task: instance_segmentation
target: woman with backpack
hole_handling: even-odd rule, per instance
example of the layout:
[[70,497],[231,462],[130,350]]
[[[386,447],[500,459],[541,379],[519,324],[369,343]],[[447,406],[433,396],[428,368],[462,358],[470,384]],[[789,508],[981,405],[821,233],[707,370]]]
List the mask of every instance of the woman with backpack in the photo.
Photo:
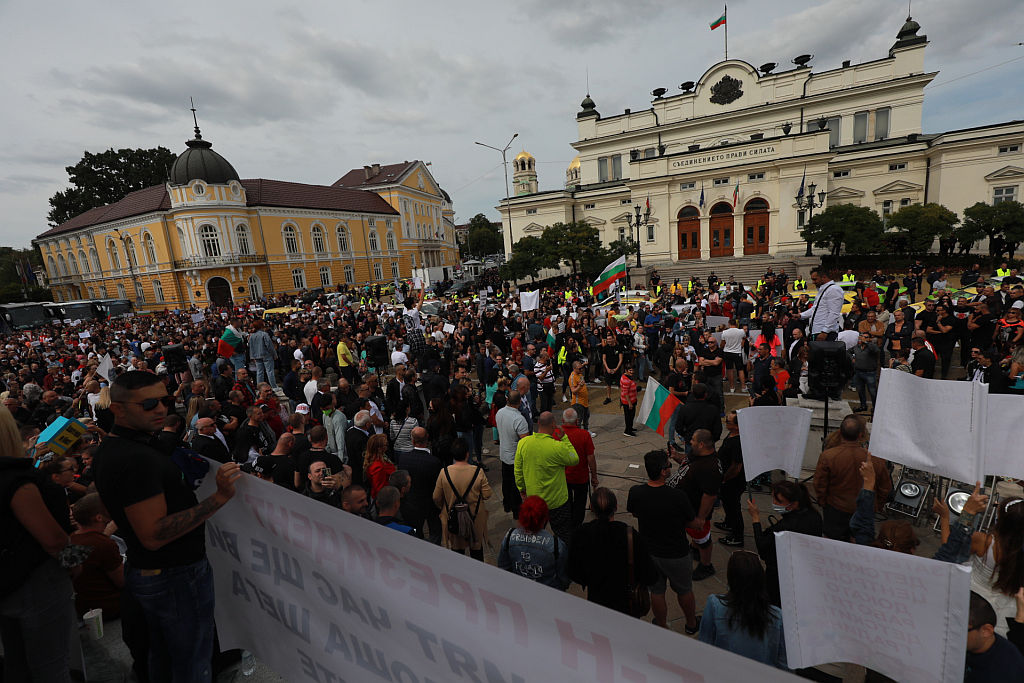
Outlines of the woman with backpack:
[[491,497],[492,491],[483,468],[468,463],[468,450],[464,440],[456,439],[451,446],[452,464],[444,468],[438,477],[433,494],[433,501],[440,510],[442,526],[442,545],[463,555],[468,548],[470,557],[483,561],[483,546],[487,531],[487,510],[483,502]]

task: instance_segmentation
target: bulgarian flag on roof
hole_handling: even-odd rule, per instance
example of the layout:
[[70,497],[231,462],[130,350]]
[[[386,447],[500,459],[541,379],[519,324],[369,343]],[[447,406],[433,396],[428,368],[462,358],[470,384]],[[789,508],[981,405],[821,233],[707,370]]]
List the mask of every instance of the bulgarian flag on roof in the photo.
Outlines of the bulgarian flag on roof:
[[217,345],[217,355],[224,358],[229,358],[235,354],[237,349],[242,344],[242,338],[230,324],[225,329]]
[[726,24],[726,14],[724,11],[723,14],[718,18],[710,23],[711,30],[715,29]]
[[625,254],[608,265],[598,277],[593,284],[593,293],[595,296],[601,292],[608,290],[615,281],[625,278],[625,272],[626,268],[625,261]]
[[642,402],[637,415],[637,421],[656,431],[660,435],[665,436],[665,430],[668,422],[675,409],[681,402],[654,379],[648,378],[648,383],[644,392]]

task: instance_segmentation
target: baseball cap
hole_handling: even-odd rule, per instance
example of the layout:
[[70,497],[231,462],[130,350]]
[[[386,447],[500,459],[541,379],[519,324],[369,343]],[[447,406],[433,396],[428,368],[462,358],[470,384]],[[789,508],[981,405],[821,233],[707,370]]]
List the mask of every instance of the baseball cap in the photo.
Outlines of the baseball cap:
[[308,404],[303,403],[297,405],[295,411],[297,414],[308,415],[310,412],[310,408]]
[[1011,308],[1017,309],[1021,309],[1024,308],[1024,301],[1019,300],[1014,302],[1011,306]]

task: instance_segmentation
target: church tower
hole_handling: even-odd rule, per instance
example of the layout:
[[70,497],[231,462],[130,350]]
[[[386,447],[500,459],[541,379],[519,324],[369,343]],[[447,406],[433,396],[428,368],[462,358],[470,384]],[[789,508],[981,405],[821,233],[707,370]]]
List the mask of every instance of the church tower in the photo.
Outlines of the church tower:
[[514,171],[513,176],[514,192],[516,196],[537,193],[538,187],[535,158],[530,154],[523,150],[513,159],[513,167]]

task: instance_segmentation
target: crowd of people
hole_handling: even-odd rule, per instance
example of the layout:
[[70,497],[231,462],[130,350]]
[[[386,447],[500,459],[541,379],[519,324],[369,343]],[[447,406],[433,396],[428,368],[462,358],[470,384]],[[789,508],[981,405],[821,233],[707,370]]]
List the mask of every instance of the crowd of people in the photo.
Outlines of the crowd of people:
[[[1024,286],[1009,268],[993,286],[964,275],[979,293],[954,297],[940,271],[920,312],[913,307],[924,272],[918,262],[903,283],[882,273],[854,283],[855,298],[823,269],[812,270],[813,298],[805,280],[769,270],[752,286],[716,277],[664,284],[655,271],[642,301],[616,305],[616,297],[595,298],[586,282],[575,279],[541,290],[538,304],[524,311],[517,293],[491,273],[474,294],[442,296],[425,308],[424,292],[403,286],[393,297],[365,288],[236,308],[174,311],[117,320],[72,321],[7,335],[0,350],[0,510],[4,532],[0,603],[6,680],[68,681],[71,607],[119,618],[140,680],[204,681],[221,665],[213,623],[213,587],[202,524],[231,499],[240,477],[255,476],[339,510],[482,561],[488,544],[488,500],[498,494],[509,525],[496,549],[498,567],[562,591],[576,582],[593,602],[667,626],[669,587],[684,614],[684,633],[774,666],[786,668],[774,535],[783,529],[912,553],[915,530],[906,522],[884,522],[876,533],[874,513],[891,491],[890,467],[865,451],[865,416],[849,415],[820,458],[812,488],[786,479],[769,485],[775,520],[763,528],[757,505],[748,503],[755,552],[746,551],[742,494],[747,490],[736,413],[726,409],[726,396],[739,394],[748,405],[783,405],[788,398],[837,396],[843,386],[821,386],[811,361],[810,341],[844,341],[850,354],[843,383],[854,382],[863,414],[873,408],[878,371],[886,366],[928,377],[952,377],[953,350],[960,344],[961,379],[986,383],[991,392],[1020,392],[1024,363]],[[1024,646],[1024,507],[1018,498],[1003,500],[988,533],[974,534],[972,510],[985,498],[978,492],[952,526],[947,522],[938,559],[975,564],[975,594],[992,610],[971,606],[970,680],[993,680],[979,672],[1024,670],[1024,660],[1003,638]],[[632,436],[640,395],[652,375],[681,403],[669,420],[666,446],[643,456],[647,481],[632,488],[623,502],[639,528],[616,519],[620,500],[600,482],[590,414],[594,401],[621,406],[626,436]],[[692,584],[712,576],[712,527],[725,532],[719,543],[733,549],[726,568],[728,593],[712,596],[699,611]],[[40,435],[62,417],[78,421],[85,432],[66,450]],[[210,473],[217,493],[198,501],[192,483]],[[297,303],[287,313],[264,315],[264,310]],[[219,464],[211,473],[197,453]]]

